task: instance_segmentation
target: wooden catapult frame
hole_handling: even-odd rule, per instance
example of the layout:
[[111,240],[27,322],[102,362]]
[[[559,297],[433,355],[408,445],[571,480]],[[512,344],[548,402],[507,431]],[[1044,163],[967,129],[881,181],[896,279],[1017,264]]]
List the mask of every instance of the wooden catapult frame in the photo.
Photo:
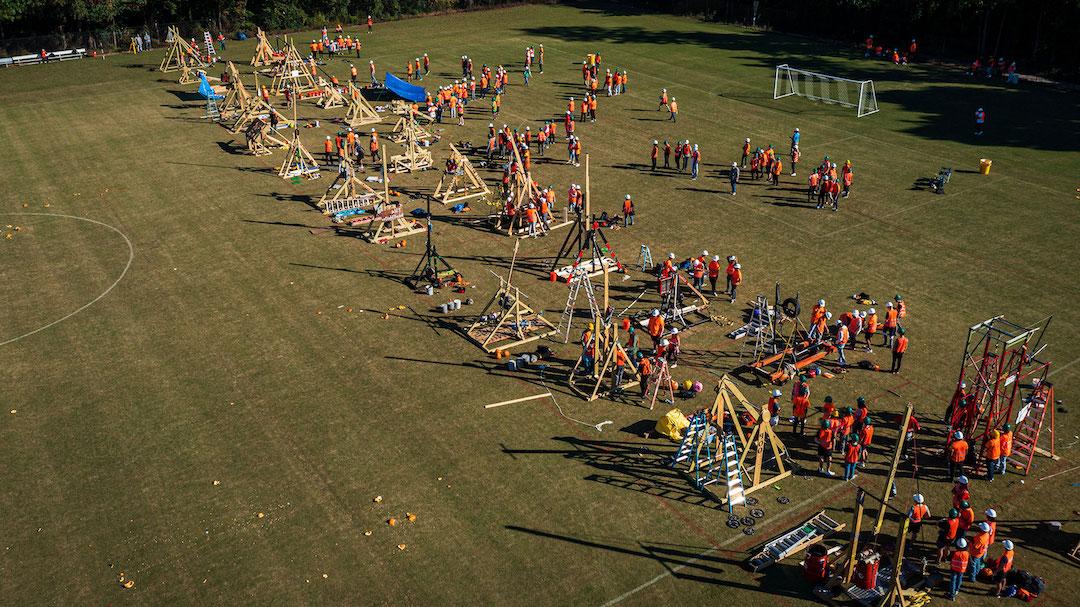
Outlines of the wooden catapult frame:
[[[625,271],[600,230],[592,225],[590,185],[590,155],[585,155],[585,185],[583,209],[574,220],[567,220],[555,227],[572,226],[554,259],[550,271],[560,275],[566,274],[568,278],[582,268],[592,277],[609,270],[612,266],[621,271]],[[574,255],[574,261],[568,266],[560,268],[558,263],[571,252],[575,246],[578,248]],[[586,250],[593,257],[583,263]],[[606,250],[602,250],[597,238],[602,241]]]
[[159,67],[160,72],[170,72],[187,68],[204,68],[208,65],[202,58],[198,51],[191,46],[179,33],[178,28],[170,25],[169,30],[170,41],[168,50]]
[[[591,308],[594,329],[592,334],[594,358],[592,372],[583,376],[586,381],[586,388],[591,383],[591,390],[583,390],[578,386],[577,375],[584,358],[584,350],[569,374],[568,383],[571,388],[588,401],[593,401],[602,396],[611,396],[610,390],[602,393],[601,389],[605,381],[615,370],[615,361],[617,353],[621,352],[629,367],[637,363],[631,359],[619,341],[618,327],[613,318],[604,319],[604,312],[610,306],[609,289],[609,274],[604,271],[602,308],[598,305]],[[639,386],[639,381],[625,378],[619,387],[623,389]],[[666,384],[670,391],[670,380]],[[588,280],[586,276],[580,280]],[[556,328],[552,333],[558,333]]]
[[[517,169],[511,176],[509,199],[513,204],[516,211],[512,217],[506,213],[506,204],[502,205],[496,220],[496,231],[505,231],[508,236],[529,237],[527,230],[526,211],[527,205],[540,198],[542,194],[532,177],[531,172],[526,170],[516,143],[512,144],[513,162]],[[558,221],[552,212],[553,220],[546,228],[541,220],[537,221],[537,232],[543,234],[548,233],[556,229],[571,225],[573,222],[568,219],[568,209],[564,208],[563,221]],[[588,172],[586,168],[586,187],[588,187]],[[594,276],[600,273],[596,272],[589,275]]]
[[290,147],[289,142],[279,136],[277,132],[273,130],[267,122],[261,118],[257,118],[245,129],[245,137],[247,144],[247,148],[250,153],[256,156],[270,155],[272,152],[271,148],[275,148],[285,149]]
[[[319,165],[303,144],[300,135],[300,129],[294,127],[292,139],[278,173],[281,178],[288,179],[295,177],[305,177],[312,179],[319,175]],[[296,108],[299,100],[293,96],[292,103],[294,126],[296,121]]]
[[445,206],[478,198],[490,196],[490,189],[476,171],[469,160],[452,144],[450,144],[451,156],[457,167],[456,173],[443,173],[432,197]]
[[499,288],[481,312],[479,317],[484,318],[494,308],[502,311],[495,323],[482,323],[479,319],[466,330],[468,337],[489,353],[499,350],[506,350],[552,335],[556,332],[556,327],[541,314],[532,309],[524,300],[526,297],[512,281],[512,277],[520,241],[515,244],[511,265],[505,279],[499,275],[500,284]]
[[[345,208],[337,209],[335,203],[343,203],[347,201],[361,201],[365,199],[371,199],[377,192],[357,176],[355,164],[351,158],[347,157],[343,161],[344,172],[339,172],[338,178],[329,186],[327,190],[317,203],[318,207],[324,210],[324,214],[328,215]],[[358,203],[358,206],[351,208],[365,208],[369,205]],[[369,206],[373,208],[377,205],[373,203]],[[375,202],[384,202],[380,200]]]
[[[370,242],[377,244],[384,244],[394,239],[419,233],[428,230],[415,219],[405,217],[403,209],[400,203],[391,201],[386,155],[382,153],[383,187],[383,199],[381,204],[376,207],[374,220],[368,224],[371,228],[364,238]],[[428,219],[430,223],[430,214]]]
[[246,111],[251,103],[251,95],[247,90],[242,81],[241,76],[234,63],[230,61],[226,65],[226,72],[229,76],[229,80],[223,101],[218,109],[223,119],[229,120]]
[[257,32],[256,36],[258,41],[255,52],[249,65],[256,67],[264,67],[274,65],[284,61],[284,55],[276,53],[268,40],[265,33],[261,28],[257,28]]
[[286,36],[285,56],[281,63],[274,69],[272,82],[269,90],[271,95],[282,95],[286,89],[290,89],[293,96],[298,98],[309,96],[312,92],[321,91],[311,72],[311,67],[301,56],[294,45]]
[[315,103],[320,107],[324,109],[330,109],[347,106],[348,102],[346,98],[339,89],[338,87],[320,77],[319,84],[322,90],[321,98]]
[[347,125],[354,128],[380,122],[381,118],[368,101],[363,96],[360,90],[355,85],[350,82],[348,86],[348,92],[346,100],[348,107],[344,120]]
[[420,127],[415,122],[407,121],[404,131],[405,136],[403,153],[391,156],[389,160],[389,172],[394,173],[401,173],[419,171],[429,168],[433,162],[431,153],[428,148],[421,146],[417,137]]
[[419,116],[426,116],[419,112],[413,112],[410,108],[410,113],[399,118],[392,130],[386,137],[390,141],[401,144],[407,141],[409,135],[408,131],[412,131],[413,137],[418,141],[429,142],[434,139],[434,135],[420,124]]
[[[238,109],[234,114],[235,120],[230,130],[234,135],[245,131],[250,124],[264,115],[275,114],[279,117],[279,126],[283,125],[296,129],[296,122],[295,118],[291,121],[270,105],[259,95],[250,96],[244,91],[245,98],[244,107]],[[258,92],[258,76],[255,75],[255,87]]]

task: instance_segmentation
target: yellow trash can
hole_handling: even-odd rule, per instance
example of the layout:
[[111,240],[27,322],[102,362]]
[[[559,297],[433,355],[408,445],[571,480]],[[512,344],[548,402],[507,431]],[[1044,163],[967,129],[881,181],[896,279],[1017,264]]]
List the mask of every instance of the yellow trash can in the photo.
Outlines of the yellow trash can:
[[980,159],[980,173],[983,175],[989,175],[991,168],[992,164],[992,160],[983,158],[985,159]]

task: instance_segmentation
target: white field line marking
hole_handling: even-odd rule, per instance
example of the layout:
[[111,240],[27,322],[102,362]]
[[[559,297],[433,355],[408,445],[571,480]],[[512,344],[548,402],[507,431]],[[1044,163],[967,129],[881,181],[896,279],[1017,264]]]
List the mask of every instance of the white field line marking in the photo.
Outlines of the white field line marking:
[[101,300],[125,277],[134,259],[134,247],[129,238],[117,228],[108,224],[95,220],[83,217],[71,215],[48,213],[18,212],[5,212],[0,214],[5,215],[38,216],[68,218],[91,223],[105,227],[119,234],[127,244],[129,251],[129,257],[121,274],[114,282],[94,299],[66,315],[45,325],[19,336],[0,342],[0,346],[4,346],[35,334],[62,322],[72,317]]
[[[714,553],[720,549],[745,538],[742,534],[730,538],[721,543],[719,547],[713,547],[701,553],[696,557],[678,566],[666,570],[653,578],[630,590],[602,604],[601,607],[610,607],[670,576],[696,563],[705,557]],[[823,490],[817,494],[794,504],[793,510],[796,510],[814,501],[818,500],[826,495],[846,486],[848,482],[836,484]]]

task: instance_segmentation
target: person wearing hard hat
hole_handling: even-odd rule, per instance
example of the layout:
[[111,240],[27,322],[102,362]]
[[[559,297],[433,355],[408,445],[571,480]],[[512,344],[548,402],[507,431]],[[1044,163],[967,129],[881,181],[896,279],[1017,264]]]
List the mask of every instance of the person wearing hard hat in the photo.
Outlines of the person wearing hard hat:
[[1007,423],[1002,426],[999,439],[1000,447],[1000,456],[996,466],[998,466],[997,473],[1003,475],[1006,473],[1008,458],[1011,456],[1013,444],[1013,434],[1011,424]]
[[778,424],[780,417],[780,405],[779,401],[782,396],[782,392],[778,389],[773,389],[768,400],[766,407],[769,414],[769,425],[774,427]]
[[653,140],[651,148],[650,156],[651,160],[651,170],[654,171],[657,169],[657,165],[659,154],[659,144],[658,140]]
[[886,303],[886,310],[882,332],[884,341],[883,346],[892,346],[893,342],[895,338],[899,319],[898,312],[891,301]]
[[859,429],[859,438],[861,450],[859,467],[865,468],[868,461],[869,452],[869,448],[872,442],[875,428],[870,417],[866,417],[862,422]]
[[898,329],[898,336],[893,345],[892,350],[892,356],[891,373],[896,374],[900,373],[903,357],[909,345],[909,341],[906,335],[906,330],[902,327]]
[[681,350],[681,339],[678,328],[674,327],[670,329],[669,338],[663,341],[667,342],[666,349],[667,358],[670,368],[678,368],[677,360]]
[[845,441],[845,445],[843,450],[844,454],[844,480],[851,481],[857,476],[855,472],[860,456],[860,446],[857,436],[851,436]]
[[986,519],[985,523],[989,528],[989,543],[992,544],[995,542],[997,529],[997,513],[995,509],[989,508],[984,512]]
[[637,357],[637,372],[639,379],[639,385],[641,397],[644,402],[650,384],[650,380],[652,373],[652,363],[649,357],[642,352],[638,352]]
[[827,312],[826,304],[824,299],[819,299],[815,305],[811,308],[809,319],[810,329],[808,333],[808,340],[813,341],[821,338],[817,330],[817,326],[820,320],[824,317]]
[[720,262],[720,258],[718,255],[714,255],[708,264],[707,268],[711,289],[711,294],[714,298],[717,294],[716,288],[721,267]]
[[818,474],[824,473],[828,476],[836,476],[831,470],[832,453],[833,431],[829,419],[822,419],[820,427],[815,437],[815,442],[817,446],[817,453],[819,464]]
[[983,562],[987,553],[990,542],[989,536],[990,526],[985,522],[981,522],[976,527],[976,533],[969,543],[969,550],[970,554],[969,571],[970,581],[976,581],[977,576],[983,567]]
[[731,195],[735,196],[737,192],[737,187],[741,172],[739,166],[733,161],[728,174],[731,191]]
[[834,344],[837,350],[838,356],[838,365],[842,368],[846,366],[845,350],[849,340],[849,330],[843,321],[838,319],[836,323],[836,332],[834,338]]
[[949,546],[953,544],[959,535],[959,511],[955,508],[950,508],[947,518],[941,519],[938,524],[939,531],[936,544],[938,549],[938,563],[944,563],[948,552]]
[[635,215],[635,208],[630,194],[626,194],[623,201],[623,221],[624,227],[628,227],[634,225]]
[[742,148],[742,154],[740,163],[742,168],[747,168],[747,162],[751,155],[751,146],[750,139],[748,136],[744,141]]
[[985,437],[982,449],[982,455],[984,464],[986,469],[985,478],[987,481],[992,483],[1001,453],[1000,442],[1000,432],[997,430],[993,430]]
[[653,309],[647,324],[647,331],[652,339],[654,348],[659,344],[664,331],[664,320],[660,313],[659,309]]
[[951,556],[950,565],[950,584],[949,599],[954,601],[961,587],[964,575],[968,568],[970,559],[970,554],[968,550],[968,543],[965,539],[961,537],[954,544],[954,549]]
[[953,439],[949,444],[947,449],[949,460],[949,478],[955,478],[964,475],[964,469],[969,449],[969,445],[964,439],[964,435],[962,431],[956,431],[953,435]]
[[1012,568],[1014,559],[1014,545],[1012,541],[1008,540],[1002,541],[1003,551],[998,558],[994,560],[992,568],[993,574],[993,580],[996,584],[995,593],[998,597],[1002,595],[1006,582],[1006,577],[1008,573]]
[[702,255],[691,260],[691,266],[690,273],[692,277],[692,286],[699,291],[703,289],[706,269],[706,261],[708,253],[707,251],[703,251]]
[[943,421],[946,425],[951,423],[954,411],[963,404],[967,397],[966,382],[961,381],[956,388],[943,417]]
[[907,514],[909,521],[909,530],[913,541],[918,539],[921,529],[924,520],[930,518],[930,512],[928,508],[925,504],[925,497],[921,494],[915,494],[913,497],[913,503]]
[[730,293],[732,286],[732,277],[734,270],[734,266],[738,261],[735,255],[730,255],[727,259],[728,263],[725,271],[726,273],[726,282],[725,293]]
[[800,436],[805,434],[805,421],[810,407],[809,394],[809,388],[806,384],[798,385],[798,391],[792,398],[792,434],[798,433]]
[[968,477],[962,475],[957,478],[951,491],[952,499],[953,508],[959,508],[961,503],[970,500],[969,483]]
[[730,293],[730,303],[734,304],[736,302],[737,288],[743,283],[743,275],[741,269],[741,264],[737,262],[733,264],[733,270],[730,278],[731,282]]

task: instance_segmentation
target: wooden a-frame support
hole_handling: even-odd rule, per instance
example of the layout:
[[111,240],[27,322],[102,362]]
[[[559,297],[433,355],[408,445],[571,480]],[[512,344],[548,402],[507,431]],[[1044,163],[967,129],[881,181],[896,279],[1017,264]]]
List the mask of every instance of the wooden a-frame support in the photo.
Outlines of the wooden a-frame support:
[[[290,120],[266,102],[259,94],[246,97],[246,107],[235,113],[235,120],[230,130],[234,135],[243,132],[255,120],[272,113],[277,115],[279,127],[284,126],[291,128],[296,128],[296,119]],[[258,91],[258,76],[255,75],[255,90]]]
[[313,77],[311,64],[306,63],[287,36],[285,39],[284,60],[274,69],[272,82],[269,91],[271,95],[282,95],[288,87],[294,97],[299,98],[310,96],[310,93],[321,90]]
[[[604,382],[616,372],[616,357],[620,352],[625,362],[625,366],[631,368],[635,365],[619,341],[618,327],[613,318],[605,319],[593,309],[593,347],[594,357],[592,373],[586,377],[593,387],[590,391],[582,390],[577,384],[575,377],[584,357],[584,351],[571,371],[568,382],[571,388],[590,402],[602,396],[612,396],[611,391],[601,392]],[[599,307],[601,314],[610,306],[609,281],[608,273],[604,272],[602,309]],[[632,388],[639,385],[639,381],[625,378],[626,369],[624,369],[624,378],[620,385],[620,389]]]
[[498,350],[505,350],[549,336],[557,332],[556,327],[541,314],[536,312],[524,302],[524,296],[518,287],[511,282],[520,240],[515,245],[511,265],[506,278],[499,277],[500,283],[499,288],[481,312],[479,317],[484,318],[494,307],[502,311],[495,323],[474,322],[466,331],[467,335],[488,353]]
[[265,33],[261,28],[257,28],[257,32],[256,37],[258,42],[252,59],[250,65],[256,67],[262,67],[274,65],[281,62],[285,59],[284,55],[276,52],[271,45],[268,40]]
[[319,84],[322,90],[322,95],[316,104],[323,109],[332,109],[346,106],[348,102],[346,98],[338,88],[332,83],[320,77]]
[[180,34],[177,26],[170,26],[168,39],[170,39],[169,46],[165,56],[159,66],[159,72],[169,72],[179,70],[183,68],[204,68],[208,65],[203,59],[200,53],[189,44]]
[[380,122],[381,118],[355,85],[350,82],[346,100],[348,104],[348,109],[344,119],[346,124],[350,127],[354,128]]
[[[290,179],[294,177],[304,177],[310,179],[316,179],[319,175],[320,167],[313,157],[303,144],[300,135],[300,129],[294,128],[291,142],[278,172],[279,176],[285,179]],[[298,101],[294,96],[292,102],[294,125],[296,121],[296,108]]]
[[[902,588],[901,576],[910,522],[909,516],[900,516],[893,558],[893,564],[887,592],[881,595],[881,600],[877,603],[878,607],[906,607],[910,604],[917,604],[920,596],[925,596],[925,592]],[[846,559],[841,583],[845,588],[852,583],[861,539],[862,521],[865,510],[865,498],[869,495],[863,488],[859,487],[856,494],[856,503],[848,546],[843,555],[834,562],[838,563]],[[878,510],[882,512],[886,509],[886,502],[882,501]],[[872,537],[878,536],[876,531]]]
[[404,143],[404,149],[402,153],[389,157],[389,172],[394,173],[403,173],[423,170],[429,168],[433,162],[431,153],[427,147],[421,146],[416,134],[420,127],[413,122],[407,122],[404,131],[406,135]]
[[424,142],[429,142],[434,139],[434,135],[429,131],[420,125],[419,116],[426,116],[421,113],[412,111],[410,107],[410,112],[398,119],[390,133],[385,137],[392,142],[401,144],[407,142],[409,135],[408,131],[411,130],[413,136],[417,141]]
[[[503,204],[496,221],[496,230],[501,231],[505,230],[507,235],[522,238],[530,237],[527,228],[526,209],[528,204],[539,199],[542,194],[532,177],[531,171],[526,170],[516,142],[511,146],[513,155],[513,164],[518,169],[510,176],[510,192],[507,200]],[[537,234],[547,234],[553,230],[571,225],[573,221],[568,220],[568,209],[564,207],[563,221],[558,221],[553,212],[551,222],[545,226],[542,218],[537,219]],[[508,212],[508,207],[512,204],[515,212],[511,216]],[[586,169],[586,184],[588,184],[588,173]],[[596,272],[589,275],[594,276],[600,273]]]
[[[744,496],[770,485],[791,475],[792,471],[786,468],[783,458],[786,454],[786,449],[770,424],[770,416],[767,405],[763,405],[758,411],[756,407],[750,410],[756,419],[754,427],[746,439],[745,447],[740,455],[739,462],[739,467],[753,479],[751,485],[744,488]],[[776,473],[763,474],[766,444],[770,449],[777,468]],[[753,465],[750,470],[746,465],[746,461],[753,453]],[[737,417],[734,421],[738,425]]]
[[370,242],[377,244],[384,244],[394,239],[407,236],[426,231],[425,227],[417,220],[405,217],[403,209],[399,202],[392,202],[389,189],[389,176],[386,155],[382,153],[383,191],[383,201],[376,209],[375,218],[369,225],[372,229],[363,237]]
[[228,76],[227,88],[224,97],[218,108],[223,120],[230,120],[247,110],[251,102],[251,95],[244,85],[241,76],[234,63],[230,61],[226,65],[226,72]]
[[332,183],[317,203],[318,207],[324,210],[324,214],[329,215],[337,211],[345,210],[344,205],[356,204],[353,208],[373,208],[383,200],[375,197],[376,191],[357,175],[354,161],[348,156],[343,160],[344,166],[344,171],[339,171],[338,178]]
[[452,173],[443,173],[433,195],[434,199],[445,206],[475,199],[490,196],[490,189],[476,171],[467,157],[460,153],[454,145],[450,143],[451,158],[456,166],[456,171]]
[[252,154],[256,156],[270,155],[272,152],[271,148],[275,148],[285,149],[289,148],[289,142],[280,137],[277,132],[273,130],[267,122],[261,118],[257,118],[256,120],[252,121],[245,131],[245,137],[248,151]]

